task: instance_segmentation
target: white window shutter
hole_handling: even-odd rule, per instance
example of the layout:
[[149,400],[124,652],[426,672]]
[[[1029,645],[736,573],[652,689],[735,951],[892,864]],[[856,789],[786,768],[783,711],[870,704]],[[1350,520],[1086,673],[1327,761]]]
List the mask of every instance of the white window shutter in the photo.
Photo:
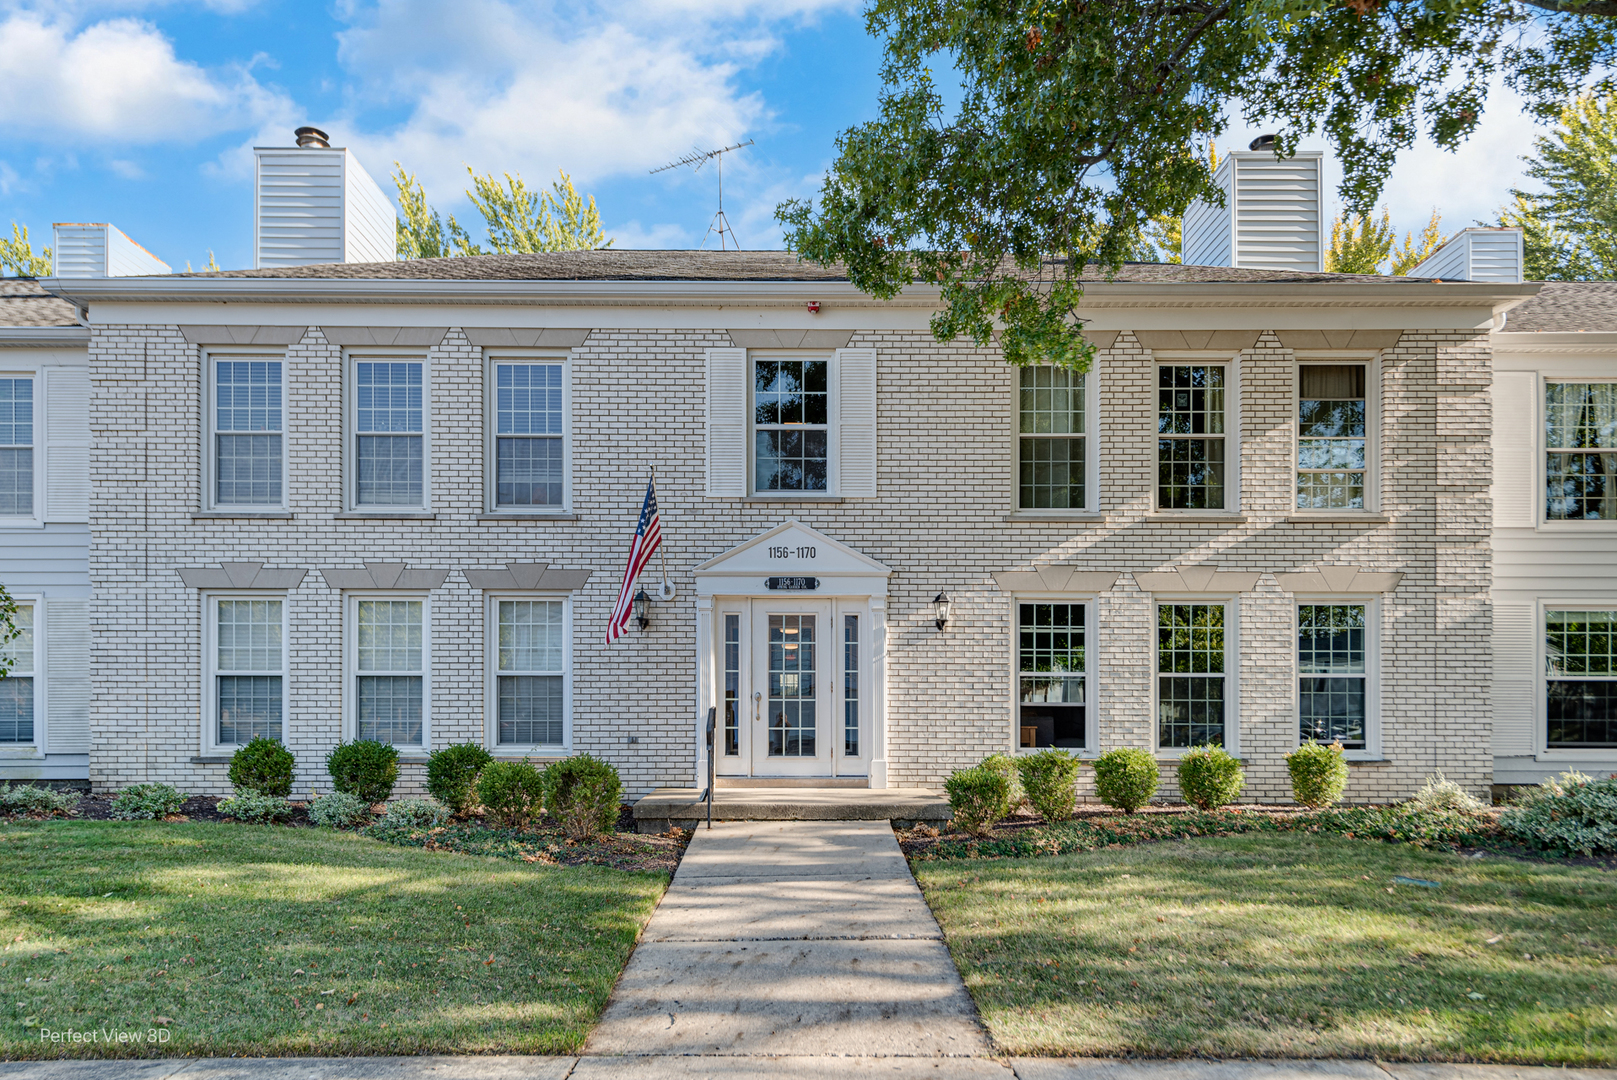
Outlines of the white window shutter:
[[836,391],[838,486],[836,494],[845,498],[874,498],[877,493],[876,440],[876,352],[872,349],[844,348],[836,352]]
[[1536,612],[1533,604],[1497,603],[1494,609],[1492,640],[1493,652],[1492,679],[1493,717],[1492,747],[1495,754],[1505,756],[1525,756],[1536,752],[1535,732],[1539,681],[1536,669],[1536,647],[1537,627]]
[[742,497],[748,495],[747,472],[747,431],[748,375],[746,349],[719,348],[707,350],[705,433],[706,459],[706,495],[713,498]]
[[83,754],[89,752],[90,662],[89,600],[85,599],[49,599],[45,610],[45,679],[47,752],[58,754]]
[[44,416],[45,520],[49,522],[88,523],[90,436],[89,432],[90,386],[87,369],[51,367],[44,371]]
[[1537,526],[1538,517],[1535,504],[1537,480],[1542,468],[1537,426],[1538,404],[1537,376],[1532,373],[1505,372],[1496,374],[1492,390],[1494,427],[1493,438],[1494,473],[1493,496],[1495,527],[1529,528]]

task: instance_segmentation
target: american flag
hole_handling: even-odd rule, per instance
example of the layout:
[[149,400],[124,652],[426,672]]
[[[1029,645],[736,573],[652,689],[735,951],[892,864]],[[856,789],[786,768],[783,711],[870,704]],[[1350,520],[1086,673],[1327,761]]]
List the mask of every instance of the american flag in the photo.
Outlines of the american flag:
[[648,483],[648,487],[624,574],[617,602],[608,625],[605,643],[612,644],[626,633],[633,602],[633,591],[639,574],[661,543],[660,522],[653,477]]

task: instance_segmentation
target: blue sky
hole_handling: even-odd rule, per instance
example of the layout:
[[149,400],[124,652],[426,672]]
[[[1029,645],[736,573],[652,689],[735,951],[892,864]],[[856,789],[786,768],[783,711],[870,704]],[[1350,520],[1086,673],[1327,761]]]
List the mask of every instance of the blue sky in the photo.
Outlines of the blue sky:
[[[648,173],[693,148],[757,140],[725,161],[726,209],[745,247],[779,247],[772,209],[783,198],[813,194],[833,153],[836,132],[875,114],[879,49],[865,34],[858,0],[622,0],[616,3],[516,3],[488,0],[63,0],[54,4],[0,0],[0,221],[29,224],[38,249],[54,221],[111,221],[177,269],[203,266],[210,248],[225,268],[250,266],[252,145],[290,145],[292,128],[312,122],[355,151],[388,193],[395,158],[420,177],[433,204],[479,233],[480,220],[465,199],[466,169],[516,172],[535,185],[565,169],[596,198],[609,234],[627,247],[685,247],[700,244],[715,206],[712,170]],[[1534,128],[1501,93],[1476,138],[1457,156],[1418,147],[1401,161],[1386,198],[1399,228],[1417,228],[1437,205],[1450,229],[1471,223],[1505,201]],[[1222,142],[1240,148],[1253,135],[1237,122]]]

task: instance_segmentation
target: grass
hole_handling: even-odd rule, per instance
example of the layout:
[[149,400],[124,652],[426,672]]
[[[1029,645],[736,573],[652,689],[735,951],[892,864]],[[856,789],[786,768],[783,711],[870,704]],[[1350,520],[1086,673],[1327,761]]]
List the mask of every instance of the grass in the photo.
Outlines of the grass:
[[[925,861],[914,868],[979,1011],[1001,1048],[1017,1054],[1359,1057],[1611,1066],[1617,1056],[1617,876],[1604,869],[1463,856],[1340,836],[1291,833],[1200,838],[1034,859]],[[1393,883],[1394,875],[1437,882],[1438,889]]]
[[[398,1054],[441,1052],[563,1053],[579,1049],[665,885],[668,875],[585,867],[553,867],[396,847],[358,836],[324,830],[209,823],[11,822],[0,828],[0,1059],[68,1056]],[[140,1042],[49,1042],[41,1031],[138,1032]],[[170,1032],[166,1043],[148,1042],[156,1028]]]

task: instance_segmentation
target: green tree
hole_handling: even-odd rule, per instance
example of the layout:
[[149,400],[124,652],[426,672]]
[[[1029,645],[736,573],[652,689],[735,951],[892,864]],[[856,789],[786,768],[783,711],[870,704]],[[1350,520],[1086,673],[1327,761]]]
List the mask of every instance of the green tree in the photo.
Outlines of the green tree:
[[8,240],[0,235],[0,269],[10,269],[16,276],[35,278],[49,276],[53,271],[52,252],[51,248],[44,248],[39,256],[34,255],[27,226],[19,227],[14,220],[12,227],[12,238]]
[[[816,201],[792,200],[777,208],[789,248],[821,264],[842,263],[856,287],[887,298],[918,281],[940,288],[943,303],[931,326],[941,340],[965,335],[982,345],[997,336],[1008,361],[1088,365],[1077,313],[1085,273],[1114,273],[1152,220],[1180,216],[1193,199],[1224,202],[1197,147],[1222,133],[1237,102],[1247,123],[1278,129],[1277,155],[1292,154],[1301,136],[1322,132],[1344,166],[1343,199],[1353,213],[1370,213],[1398,152],[1423,137],[1452,150],[1476,128],[1492,78],[1500,72],[1537,116],[1550,116],[1586,82],[1609,91],[1617,52],[1617,0],[986,0],[870,0],[866,25],[885,45],[877,118],[840,133],[836,156]],[[961,73],[959,104],[947,105],[934,79],[934,65]]]
[[1325,268],[1328,272],[1343,273],[1404,275],[1422,261],[1443,242],[1440,213],[1436,209],[1418,237],[1407,231],[1400,245],[1387,208],[1383,208],[1380,218],[1342,212],[1333,221],[1331,239],[1326,253]]
[[407,173],[401,163],[395,161],[394,180],[397,188],[401,213],[397,230],[397,255],[401,259],[436,258],[453,255],[480,254],[484,253],[470,242],[469,236],[451,215],[446,228],[439,214],[427,202],[423,187],[413,174]]
[[1401,245],[1392,251],[1390,273],[1396,276],[1406,275],[1435,251],[1445,240],[1441,227],[1441,214],[1435,207],[1431,216],[1418,237],[1407,232]]
[[1499,224],[1523,228],[1527,277],[1536,280],[1571,280],[1610,279],[1617,275],[1617,141],[1617,96],[1584,95],[1567,104],[1551,134],[1534,136],[1533,154],[1525,157],[1527,176],[1544,186],[1541,192],[1513,190],[1511,204],[1500,211]]
[[480,176],[467,167],[473,187],[465,193],[484,218],[489,238],[489,251],[472,242],[468,233],[450,216],[446,225],[427,201],[422,185],[396,161],[394,179],[398,190],[401,213],[398,230],[398,255],[405,259],[500,253],[525,253],[596,249],[613,245],[605,236],[593,196],[582,196],[564,171],[549,191],[531,191],[519,175],[506,173],[503,183],[491,174]]
[[0,678],[7,677],[17,659],[5,648],[21,633],[16,623],[18,606],[3,584],[0,584]]

